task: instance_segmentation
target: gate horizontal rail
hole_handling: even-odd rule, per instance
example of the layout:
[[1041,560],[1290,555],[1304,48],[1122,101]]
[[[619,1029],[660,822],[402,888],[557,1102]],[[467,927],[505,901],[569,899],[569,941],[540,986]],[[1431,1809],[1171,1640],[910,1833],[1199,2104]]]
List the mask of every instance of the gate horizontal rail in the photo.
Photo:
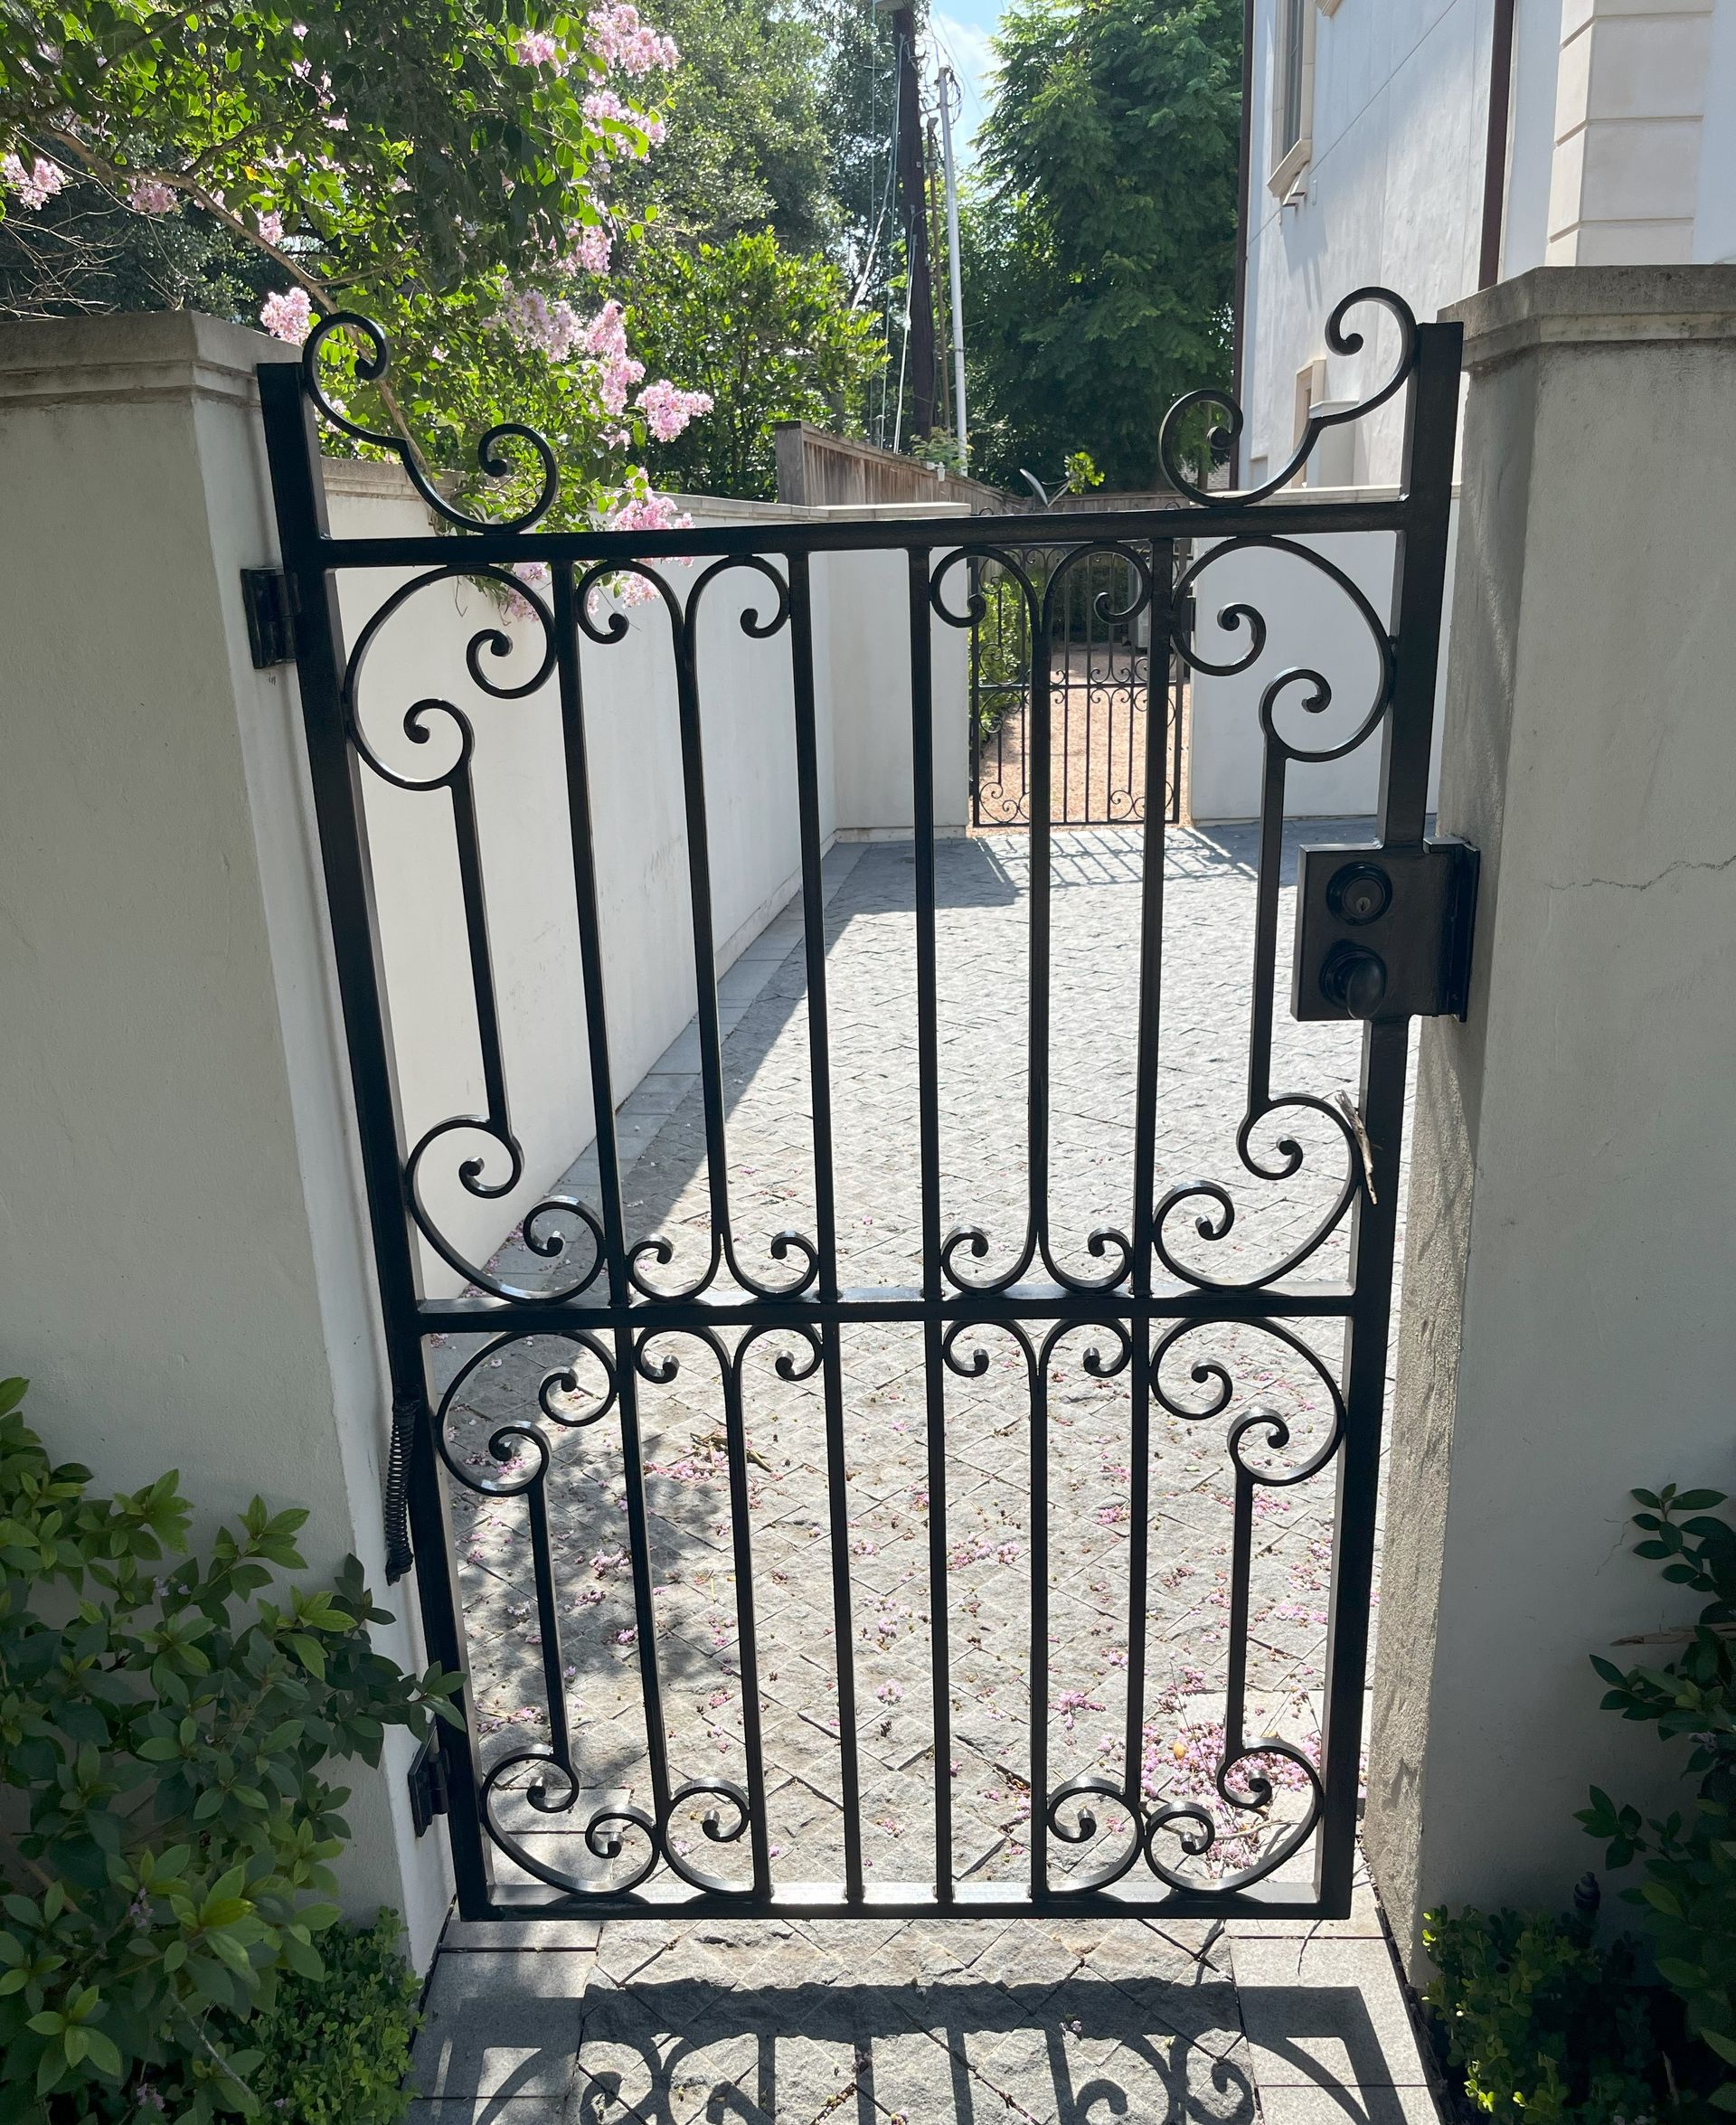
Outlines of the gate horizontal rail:
[[[1372,312],[1400,341],[1396,362],[1354,408],[1311,415],[1295,458],[1252,496],[1195,486],[1184,438],[1215,411],[1238,430],[1241,414],[1213,392],[1184,399],[1160,440],[1173,508],[948,521],[879,519],[712,526],[661,534],[536,528],[555,496],[553,455],[541,442],[538,493],[512,524],[467,517],[392,434],[370,435],[327,401],[320,363],[335,333],[361,335],[363,378],[383,373],[384,344],[365,322],[324,321],[298,367],[259,372],[425,1633],[431,1658],[467,1675],[465,1731],[448,1740],[450,1835],[461,1911],[467,1916],[1012,1914],[1045,1912],[1341,1916],[1350,1905],[1409,1013],[1439,957],[1408,883],[1448,902],[1423,826],[1457,407],[1458,329],[1418,326],[1396,297],[1363,288],[1332,315],[1327,343],[1347,356],[1363,347],[1346,314]],[[1282,1259],[1250,1270],[1225,1249],[1238,1198],[1215,1177],[1156,1188],[1165,837],[1163,806],[1139,826],[1137,1053],[1130,1159],[1120,1222],[1084,1240],[1088,1270],[1052,1226],[1051,699],[1046,647],[1057,585],[1083,556],[1112,554],[1148,632],[1152,664],[1240,673],[1265,647],[1266,623],[1245,606],[1219,617],[1252,644],[1213,662],[1194,638],[1194,585],[1215,554],[1240,543],[1279,549],[1331,583],[1366,629],[1379,667],[1373,699],[1330,747],[1280,728],[1279,709],[1326,706],[1333,688],[1319,672],[1281,670],[1264,689],[1258,712],[1265,749],[1239,1187],[1285,1182],[1307,1155],[1286,1134],[1255,1149],[1252,1132],[1307,1125],[1328,1137],[1342,1170],[1329,1203]],[[471,777],[477,723],[450,700],[423,698],[405,713],[400,733],[413,745],[443,731],[454,743],[425,774],[392,765],[376,745],[363,703],[363,666],[380,625],[430,584],[478,580],[523,599],[542,643],[530,680],[490,679],[487,656],[505,654],[500,627],[478,628],[466,652],[469,681],[493,702],[541,702],[556,720],[580,968],[597,1181],[590,1198],[543,1195],[523,1219],[517,1269],[469,1260],[444,1228],[425,1184],[436,1169],[478,1202],[508,1198],[523,1176]],[[847,1288],[841,1278],[810,560],[850,551],[903,553],[908,633],[914,895],[916,1123],[907,1141],[882,1144],[920,1183],[920,1282]],[[1031,803],[1022,1231],[942,1230],[933,628],[972,625],[971,569],[988,559],[1030,600]],[[614,588],[634,577],[666,625],[677,719],[709,1228],[696,1277],[681,1248],[625,1214],[587,731],[587,656],[629,631]],[[750,641],[788,643],[811,1138],[812,1220],[746,1259],[731,1202],[697,616],[709,584],[727,573],[753,594],[738,618]],[[932,1866],[901,1882],[871,1880],[863,1854],[863,1770],[843,1358],[858,1328],[920,1331]],[[982,1379],[990,1363],[972,1332],[1004,1336],[1022,1368],[1031,1556],[1024,1577],[1029,1803],[1022,1876],[961,1879],[954,1844],[948,1382]],[[756,1602],[748,1359],[758,1351],[786,1388],[811,1383],[822,1427],[842,1878],[784,1880],[774,1865]],[[1052,1374],[1063,1338],[1095,1330],[1087,1380],[1124,1382],[1127,1397],[1126,1703],[1106,1769],[1051,1778]],[[667,1718],[640,1391],[703,1364],[720,1400],[744,1776],[681,1777]],[[415,1138],[405,1124],[376,916],[363,789],[374,783],[435,798],[450,817],[483,1110],[439,1120]],[[1175,1797],[1147,1760],[1155,1417],[1227,1418],[1222,1713],[1207,1792]],[[557,1449],[614,1421],[644,1793],[587,1782],[561,1655],[567,1539],[549,1510]],[[1299,1015],[1364,1021],[1358,1099],[1340,1103],[1271,1082],[1286,779],[1290,765],[1382,747],[1382,813],[1297,942]],[[1317,1751],[1250,1724],[1250,1608],[1257,1517],[1278,1493],[1322,1481],[1336,1488],[1326,1670]],[[454,1565],[451,1488],[524,1512],[547,1740],[487,1745],[468,1686],[467,1617]],[[392,449],[457,537],[332,537],[326,518],[316,417]],[[1304,468],[1323,429],[1406,393],[1405,476],[1400,498],[1259,505]],[[1247,1400],[1221,1358],[1194,1358],[1200,1402],[1178,1404],[1164,1374],[1184,1336],[1210,1327],[1263,1337],[1319,1420],[1291,1466],[1270,1460],[1292,1440],[1283,1412]],[[467,1459],[453,1443],[464,1397],[491,1355],[536,1360],[527,1400]],[[1386,530],[1397,535],[1391,613],[1383,617],[1307,535]],[[415,571],[345,646],[336,601],[340,579]],[[1335,1369],[1290,1324],[1340,1321],[1345,1338]],[[420,1287],[419,1243],[467,1288],[456,1299]],[[1161,788],[1166,719],[1145,717],[1147,787]],[[692,1856],[689,1820],[737,1873],[719,1875]],[[1345,1243],[1350,1275],[1332,1281],[1302,1274]],[[437,1346],[461,1338],[457,1372],[437,1385]],[[1040,585],[1021,556],[1060,551]],[[1177,570],[1177,542],[1213,543]]]

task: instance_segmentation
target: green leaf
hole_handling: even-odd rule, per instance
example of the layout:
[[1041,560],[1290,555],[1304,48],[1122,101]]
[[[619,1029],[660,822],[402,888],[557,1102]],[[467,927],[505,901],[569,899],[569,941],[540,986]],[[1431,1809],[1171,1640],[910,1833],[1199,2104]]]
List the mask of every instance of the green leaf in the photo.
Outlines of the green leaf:
[[90,2063],[104,2075],[118,2080],[124,2072],[122,2055],[114,2042],[99,2029],[91,2026],[84,2032]]
[[318,1679],[323,1681],[326,1677],[326,1663],[325,1655],[316,1639],[305,1632],[294,1632],[287,1635],[285,1642],[297,1655],[306,1667]]
[[1692,1992],[1706,1982],[1706,1971],[1699,1966],[1676,1959],[1659,1956],[1656,1969],[1677,1991]]

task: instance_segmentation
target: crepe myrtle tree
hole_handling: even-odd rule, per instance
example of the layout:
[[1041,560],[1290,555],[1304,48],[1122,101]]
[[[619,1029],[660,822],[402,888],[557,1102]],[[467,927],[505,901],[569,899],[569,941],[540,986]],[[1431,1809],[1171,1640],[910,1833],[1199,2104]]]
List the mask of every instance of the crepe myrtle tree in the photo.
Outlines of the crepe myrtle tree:
[[360,427],[390,429],[434,472],[457,475],[510,511],[536,467],[486,481],[467,455],[476,435],[498,421],[524,421],[546,436],[562,469],[559,521],[660,525],[679,521],[642,468],[646,444],[671,440],[710,400],[645,373],[607,282],[627,218],[610,207],[611,176],[657,146],[664,128],[651,99],[680,59],[674,42],[618,0],[578,13],[534,0],[70,0],[65,6],[0,0],[0,212],[42,214],[66,187],[84,187],[138,217],[196,216],[263,256],[281,279],[259,313],[266,330],[296,345],[335,312],[358,311],[378,323],[392,350],[389,374],[370,380],[357,364],[368,350],[353,327],[335,331],[321,345],[321,378],[334,404]]

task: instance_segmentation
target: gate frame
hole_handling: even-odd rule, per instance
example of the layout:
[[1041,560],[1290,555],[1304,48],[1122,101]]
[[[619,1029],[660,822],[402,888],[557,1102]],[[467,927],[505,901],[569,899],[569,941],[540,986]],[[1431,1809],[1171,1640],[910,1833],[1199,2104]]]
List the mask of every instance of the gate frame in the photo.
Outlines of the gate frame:
[[[657,1915],[1109,1915],[1343,1917],[1350,1911],[1409,1011],[1375,1015],[1364,1033],[1355,1124],[1363,1163],[1318,1244],[1349,1215],[1350,1282],[1283,1287],[1302,1253],[1251,1286],[1198,1281],[1159,1293],[1151,1264],[1165,1205],[1153,1203],[1157,1024],[1153,956],[1160,948],[1165,818],[1146,807],[1132,1238],[1126,1282],[1095,1289],[1055,1271],[1047,1242],[1046,1126],[1032,1099],[1031,1239],[1018,1275],[1040,1255],[1056,1280],[946,1289],[939,1221],[930,613],[936,559],[1058,543],[1052,515],[932,520],[760,524],[635,534],[478,527],[439,496],[395,437],[367,438],[398,449],[423,496],[464,535],[335,539],[327,523],[316,415],[318,395],[316,352],[333,328],[356,326],[384,352],[373,327],[341,316],[321,321],[299,365],[261,364],[259,378],[394,1401],[392,1504],[406,1510],[429,1656],[464,1676],[465,1731],[447,1734],[448,1828],[462,1917],[530,1920]],[[1320,1468],[1337,1460],[1337,1495],[1312,1895],[1267,1878],[1222,1892],[1120,1875],[1118,1888],[1058,1889],[1043,1874],[1046,1704],[1033,1706],[1033,1887],[962,1884],[951,1875],[948,1654],[944,1599],[934,1600],[936,1877],[931,1888],[863,1881],[853,1727],[843,1716],[851,1639],[838,1633],[847,1874],[842,1897],[769,1880],[760,1810],[751,1890],[699,1888],[671,1856],[646,1889],[545,1895],[490,1883],[449,1519],[421,1346],[430,1333],[605,1331],[615,1353],[635,1571],[647,1557],[632,1382],[635,1339],[655,1330],[738,1328],[803,1327],[822,1355],[834,1483],[842,1476],[837,1328],[859,1320],[920,1323],[928,1355],[930,1591],[946,1583],[944,1346],[967,1325],[1127,1325],[1133,1375],[1135,1552],[1145,1559],[1151,1333],[1160,1323],[1342,1318],[1342,1426]],[[788,572],[814,1072],[818,1261],[798,1297],[636,1299],[626,1274],[578,666],[575,572],[693,556],[781,559]],[[604,1249],[611,1297],[598,1306],[418,1295],[404,1144],[399,1129],[357,752],[346,724],[339,571],[451,566],[458,554],[487,570],[534,559],[550,563],[602,1199],[617,1206]],[[830,1133],[808,576],[811,556],[843,550],[901,550],[909,555],[923,1237],[921,1287],[839,1289],[831,1230]],[[1408,385],[1403,473],[1398,499],[1287,505],[1285,534],[1396,533],[1377,835],[1369,853],[1421,854],[1458,398],[1459,326],[1416,324],[1395,297],[1359,288],[1335,309],[1326,337],[1340,354],[1363,344],[1342,321],[1356,303],[1377,302],[1400,320],[1405,354],[1385,387],[1356,407],[1311,418],[1293,460],[1260,490],[1220,497],[1177,480],[1180,501],[1162,510],[1070,514],[1067,545],[1157,552],[1181,539],[1271,541],[1262,499],[1297,474],[1325,427],[1361,415]],[[1048,743],[1040,742],[1033,821],[1032,1057],[1047,1034]],[[1274,974],[1284,767],[1269,742],[1255,968]],[[696,926],[709,926],[696,675],[678,656]],[[1250,1544],[1239,1536],[1233,1559],[1227,1727],[1245,1658]],[[1272,996],[1255,981],[1250,1110],[1272,1110],[1259,1048],[1269,1049]],[[697,953],[702,1064],[709,1088],[719,1068],[715,983]],[[1170,571],[1153,568],[1151,635],[1175,640]],[[658,1715],[656,1647],[640,1631],[648,1716]],[[1220,393],[1179,401],[1164,430],[1206,403],[1242,417]],[[1146,1704],[1129,1649],[1129,1729],[1138,1732]],[[1047,1568],[1033,1465],[1033,1573]],[[848,1570],[833,1526],[835,1594],[848,1609]],[[479,876],[459,837],[467,902],[480,913]],[[1251,1478],[1237,1462],[1237,1525],[1251,1512]],[[744,1446],[739,1397],[731,1406],[731,1478]],[[742,1698],[757,1706],[749,1639],[743,1638]],[[1033,713],[1046,733],[1047,690],[1033,665]],[[555,1620],[537,1586],[546,1663]],[[1219,1781],[1255,1748],[1228,1746]],[[1128,1769],[1134,1816],[1143,1822],[1137,1768]],[[1147,714],[1147,754],[1164,724]]]

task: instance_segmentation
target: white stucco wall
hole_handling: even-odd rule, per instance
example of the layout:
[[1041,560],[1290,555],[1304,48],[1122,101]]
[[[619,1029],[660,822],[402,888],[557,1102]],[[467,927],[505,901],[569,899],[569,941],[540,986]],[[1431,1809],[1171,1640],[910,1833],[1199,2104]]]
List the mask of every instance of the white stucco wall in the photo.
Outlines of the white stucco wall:
[[[1486,147],[1493,0],[1340,0],[1333,13],[1313,8],[1312,149],[1295,204],[1284,206],[1270,187],[1275,34],[1283,0],[1256,0],[1244,373],[1244,470],[1278,469],[1295,444],[1297,373],[1324,356],[1329,400],[1355,400],[1385,374],[1396,343],[1389,328],[1358,354],[1330,354],[1324,326],[1337,299],[1363,284],[1390,287],[1424,320],[1473,291],[1477,279]],[[1562,46],[1591,14],[1620,16],[1602,73],[1614,141],[1652,108],[1683,109],[1679,70],[1660,49],[1654,96],[1646,66],[1616,52],[1621,37],[1663,40],[1681,29],[1671,12],[1638,0],[1516,0],[1501,277],[1513,278],[1552,258],[1551,235],[1579,218],[1567,195],[1578,180],[1574,109],[1558,109]],[[1736,0],[1684,0],[1710,16],[1711,61],[1688,95],[1704,114],[1697,130],[1698,178],[1689,251],[1670,249],[1676,237],[1636,220],[1622,241],[1641,246],[1620,256],[1722,260],[1736,254]],[[1401,408],[1395,401],[1357,427],[1353,460],[1329,477],[1389,485],[1401,476]],[[1621,180],[1635,194],[1627,204],[1600,182],[1584,211],[1600,217],[1643,216],[1653,156],[1643,156]]]
[[1600,1856],[1572,1818],[1592,1781],[1654,1813],[1683,1801],[1679,1752],[1602,1710],[1590,1655],[1635,1661],[1618,1640],[1679,1623],[1702,1605],[1631,1554],[1632,1487],[1736,1487],[1728,1385],[1736,1355],[1728,1214],[1736,1183],[1730,1057],[1736,1053],[1736,734],[1729,676],[1736,657],[1736,507],[1719,439],[1736,430],[1736,268],[1543,269],[1467,305],[1471,383],[1439,818],[1483,852],[1468,1022],[1429,1021],[1422,1027],[1364,1836],[1386,1909],[1414,1967],[1420,1912],[1441,1903],[1564,1909],[1574,1879]]
[[[1379,656],[1363,618],[1344,591],[1296,555],[1265,547],[1231,547],[1201,570],[1194,586],[1199,612],[1196,643],[1200,654],[1222,664],[1245,652],[1249,636],[1221,628],[1216,616],[1235,604],[1250,605],[1265,618],[1269,631],[1260,656],[1244,672],[1231,675],[1193,675],[1185,756],[1187,816],[1202,824],[1246,820],[1259,817],[1265,755],[1259,710],[1261,694],[1279,673],[1302,666],[1320,673],[1332,687],[1333,702],[1317,714],[1301,709],[1307,688],[1294,686],[1279,698],[1277,728],[1297,744],[1321,751],[1349,737],[1363,720],[1379,682]],[[1378,804],[1381,741],[1378,732],[1337,761],[1289,763],[1286,783],[1286,816],[1328,817],[1373,814]],[[1297,542],[1342,570],[1362,590],[1382,624],[1391,624],[1395,534],[1365,532],[1301,538]],[[1454,500],[1443,609],[1450,611],[1458,504]],[[1429,787],[1431,806],[1438,784],[1439,704],[1445,690],[1444,667],[1437,686],[1437,739]],[[1287,489],[1264,505],[1274,513],[1273,531],[1282,534],[1284,504],[1300,496]],[[1344,491],[1345,501],[1391,498],[1394,489]],[[1330,500],[1334,490],[1314,490],[1312,500]],[[1196,552],[1213,551],[1216,543],[1199,542]]]
[[[27,1415],[56,1457],[85,1461],[103,1488],[133,1488],[176,1467],[205,1534],[252,1497],[312,1508],[300,1544],[314,1572],[327,1573],[353,1551],[400,1621],[380,1632],[382,1648],[408,1666],[423,1665],[409,1587],[385,1593],[380,1494],[389,1404],[364,1232],[293,680],[250,665],[237,572],[274,551],[252,365],[273,343],[203,318],[171,315],[0,326],[0,638],[5,645],[0,792],[0,1368],[31,1377]],[[346,1902],[360,1915],[388,1903],[404,1912],[418,1960],[429,1956],[449,1895],[440,1839],[413,1839],[404,1791],[409,1738],[391,1737],[382,1772],[349,1766],[354,1841],[342,1869]]]
[[[890,552],[818,555],[814,564],[816,647],[824,655],[825,671],[819,684],[821,723],[833,747],[835,823],[844,837],[908,836],[914,825],[910,708],[908,571],[904,553]],[[931,616],[929,628],[934,705],[933,765],[937,831],[962,833],[968,804],[968,633]],[[944,548],[945,521],[968,513],[966,505],[930,505],[873,511],[876,515],[934,518],[938,550]],[[954,610],[962,605],[960,569],[948,581],[947,592]],[[832,507],[818,514],[835,521],[870,513]]]

